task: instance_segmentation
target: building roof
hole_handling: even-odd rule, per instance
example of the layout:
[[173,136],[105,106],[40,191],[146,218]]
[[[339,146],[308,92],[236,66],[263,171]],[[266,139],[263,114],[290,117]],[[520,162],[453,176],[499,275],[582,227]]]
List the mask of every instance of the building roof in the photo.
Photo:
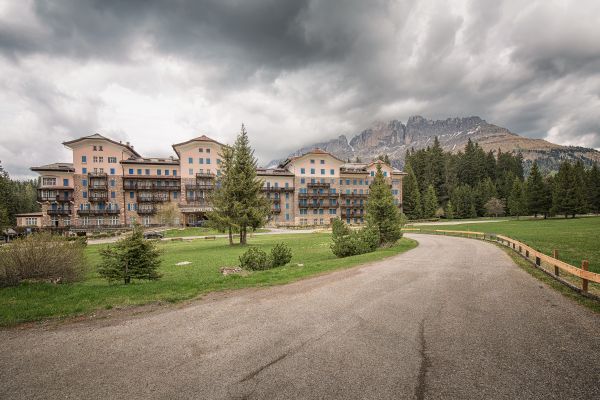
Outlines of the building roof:
[[280,168],[284,168],[288,165],[293,161],[297,159],[301,158],[310,154],[313,154],[328,155],[335,159],[339,161],[344,162],[344,160],[342,160],[336,156],[331,153],[326,151],[319,148],[315,148],[301,155],[288,158],[282,163],[277,167]]
[[141,158],[141,155],[135,151],[133,147],[128,142],[124,143],[115,141],[97,133],[92,135],[86,136],[76,139],[69,141],[63,142],[63,146],[64,145],[71,148],[73,144],[86,140],[104,140],[117,145],[124,147],[136,156]]
[[225,145],[205,135],[200,136],[180,143],[174,144],[172,146],[174,150],[177,154],[178,156],[180,155],[177,149],[179,147],[194,142],[210,142],[215,143],[222,146],[226,146]]
[[288,169],[278,168],[257,168],[256,171],[258,176],[294,176],[294,174],[287,170]]
[[171,158],[153,158],[141,157],[137,158],[131,157],[128,159],[120,161],[123,164],[137,164],[160,165],[179,165],[180,163],[179,159]]
[[40,172],[46,171],[63,172],[74,172],[74,168],[72,163],[51,163],[53,164],[49,164],[36,167],[33,167],[29,168],[33,171]]

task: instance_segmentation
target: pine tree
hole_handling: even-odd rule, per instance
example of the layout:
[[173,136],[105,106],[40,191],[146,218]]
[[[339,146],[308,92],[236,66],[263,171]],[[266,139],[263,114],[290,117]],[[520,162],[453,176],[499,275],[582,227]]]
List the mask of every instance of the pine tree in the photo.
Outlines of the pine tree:
[[474,191],[469,185],[463,184],[456,187],[452,193],[451,197],[451,201],[454,208],[454,218],[469,218],[476,217],[475,200]]
[[419,219],[422,213],[422,209],[419,189],[416,177],[411,165],[407,164],[405,167],[405,171],[407,174],[404,179],[403,186],[403,213],[410,219]]
[[515,177],[513,183],[512,189],[507,201],[507,204],[510,215],[519,217],[525,215],[527,212],[527,206],[524,186],[522,181],[519,178]]
[[587,213],[588,209],[587,199],[586,180],[586,174],[584,166],[581,160],[578,160],[573,168],[573,176],[572,178],[574,195],[576,200],[576,213],[581,214]]
[[546,189],[536,161],[534,161],[526,184],[527,191],[526,195],[529,212],[534,214],[535,218],[539,214],[543,214],[546,210]]
[[564,215],[566,219],[570,214],[574,217],[582,208],[581,199],[582,201],[582,193],[583,188],[578,185],[581,185],[580,179],[577,176],[577,172],[572,164],[566,161],[560,165],[559,170],[555,178],[554,185],[552,205],[552,210],[553,214],[557,214]]
[[390,188],[383,174],[380,164],[377,164],[377,171],[369,189],[369,193],[366,208],[366,213],[367,225],[379,231],[379,239],[380,245],[389,245],[394,243],[401,238],[401,215],[399,210],[394,202],[394,198]]
[[490,177],[487,177],[480,181],[474,191],[476,212],[478,216],[482,216],[486,214],[486,209],[485,204],[492,198],[497,197],[497,193],[495,185]]
[[435,190],[433,185],[429,185],[423,197],[423,218],[430,218],[435,217],[436,212],[438,208],[438,201]]
[[591,212],[596,213],[596,214],[600,213],[600,170],[598,167],[597,163],[594,163],[589,171],[587,172],[587,178],[588,204]]
[[217,177],[217,184],[212,196],[212,211],[208,213],[209,224],[216,229],[222,231],[227,231],[230,245],[233,245],[233,230],[239,228],[236,224],[236,217],[234,213],[234,178],[232,169],[233,167],[233,158],[234,152],[232,147],[228,146],[223,146],[222,151],[220,155],[221,159],[220,176]]
[[248,136],[244,125],[242,125],[241,131],[236,140],[234,147],[232,171],[233,214],[235,217],[235,225],[239,226],[240,238],[240,244],[247,244],[247,232],[248,228],[257,229],[265,224],[270,213],[270,203],[262,192],[263,181],[257,179],[256,171],[257,163],[254,153],[249,144]]
[[160,265],[160,253],[153,242],[143,238],[143,231],[140,225],[135,225],[131,236],[121,239],[113,246],[109,246],[99,251],[102,261],[98,269],[99,275],[105,278],[109,281],[114,281],[123,280],[124,284],[129,284],[132,279],[157,280],[162,276],[157,271]]
[[454,207],[452,203],[452,201],[448,201],[445,211],[445,215],[447,219],[454,219],[455,217],[455,212]]

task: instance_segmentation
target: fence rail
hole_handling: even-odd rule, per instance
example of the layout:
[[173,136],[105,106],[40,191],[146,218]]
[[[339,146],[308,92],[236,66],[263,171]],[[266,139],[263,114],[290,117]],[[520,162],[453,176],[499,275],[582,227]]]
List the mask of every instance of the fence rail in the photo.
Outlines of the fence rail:
[[[592,282],[600,284],[600,273],[596,273],[589,271],[589,264],[587,260],[582,260],[582,267],[579,268],[558,259],[557,257],[558,251],[553,251],[556,257],[550,256],[537,250],[526,244],[504,235],[473,231],[443,230],[430,230],[418,228],[403,228],[403,231],[408,232],[431,234],[455,235],[464,236],[471,238],[494,241],[506,246],[523,256],[545,272],[562,282],[588,295],[588,283]],[[559,269],[581,279],[581,288],[574,287],[571,283],[561,279]],[[541,267],[542,262],[554,267],[554,274]]]

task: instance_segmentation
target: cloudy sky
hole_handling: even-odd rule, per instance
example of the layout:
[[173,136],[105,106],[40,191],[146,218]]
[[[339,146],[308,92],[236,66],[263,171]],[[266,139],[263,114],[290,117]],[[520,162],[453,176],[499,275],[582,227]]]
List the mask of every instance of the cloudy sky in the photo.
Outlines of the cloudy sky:
[[261,162],[284,156],[303,145],[345,134],[351,136],[377,120],[406,119],[415,113],[430,118],[478,115],[490,122],[530,137],[545,138],[554,142],[600,148],[600,0],[422,0],[418,1],[340,0],[211,0],[144,1],[74,0],[51,1],[0,0],[0,160],[13,177],[29,176],[28,166],[70,159],[60,142],[97,132],[121,140],[129,140],[146,156],[171,156],[170,144],[203,134],[225,142],[232,141],[244,121]]

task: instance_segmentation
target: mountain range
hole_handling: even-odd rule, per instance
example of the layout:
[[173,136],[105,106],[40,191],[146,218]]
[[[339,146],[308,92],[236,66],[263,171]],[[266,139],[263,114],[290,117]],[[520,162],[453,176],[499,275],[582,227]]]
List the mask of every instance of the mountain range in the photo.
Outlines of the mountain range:
[[[431,120],[418,116],[411,116],[405,124],[400,121],[378,122],[349,139],[344,135],[328,141],[312,144],[293,152],[288,156],[296,156],[317,148],[327,151],[340,158],[354,160],[358,157],[362,161],[370,161],[379,155],[388,154],[394,167],[403,168],[406,151],[413,148],[417,150],[432,145],[436,136],[444,150],[454,152],[463,150],[469,138],[480,145],[486,151],[496,151],[522,153],[525,171],[527,172],[535,159],[542,170],[548,172],[557,171],[561,160],[582,160],[586,165],[590,165],[595,161],[600,162],[600,152],[594,149],[574,146],[563,146],[540,139],[527,138],[514,133],[505,128],[489,123],[477,116],[461,118],[450,118],[443,120]],[[282,160],[272,160],[268,166],[278,165]]]

